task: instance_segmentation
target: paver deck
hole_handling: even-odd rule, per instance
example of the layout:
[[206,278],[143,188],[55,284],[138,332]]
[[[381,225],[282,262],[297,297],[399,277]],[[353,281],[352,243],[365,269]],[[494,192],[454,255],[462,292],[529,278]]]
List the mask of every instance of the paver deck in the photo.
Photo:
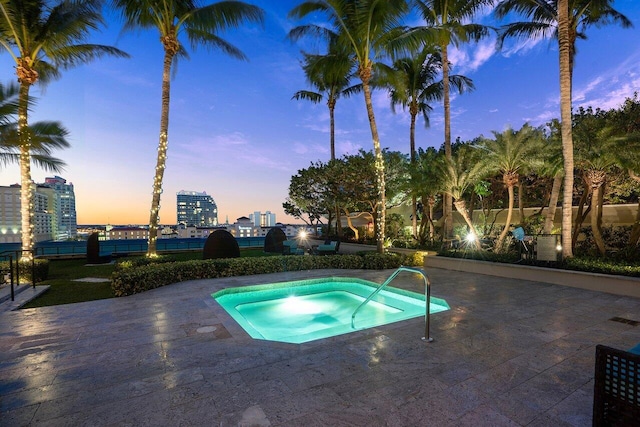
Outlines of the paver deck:
[[[452,309],[431,316],[432,343],[423,342],[424,319],[415,319],[300,345],[252,340],[209,295],[221,288],[335,275],[359,277],[381,283],[392,271],[331,270],[284,273],[186,282],[123,298],[0,313],[0,425],[5,426],[268,426],[589,426],[591,421],[595,345],[600,343],[626,349],[640,342],[640,327],[609,320],[615,316],[640,321],[640,299],[553,285],[433,269],[427,271],[433,283],[432,295],[446,299]],[[416,275],[401,275],[393,285],[421,292],[422,282]]]

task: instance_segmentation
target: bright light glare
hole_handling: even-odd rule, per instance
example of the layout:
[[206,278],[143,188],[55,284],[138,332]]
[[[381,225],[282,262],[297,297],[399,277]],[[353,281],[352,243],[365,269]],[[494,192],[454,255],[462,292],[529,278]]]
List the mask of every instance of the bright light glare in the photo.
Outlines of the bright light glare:
[[470,234],[467,235],[465,239],[468,243],[473,243],[476,239],[475,235],[474,235],[470,233]]
[[285,299],[281,307],[288,313],[297,314],[317,314],[322,312],[321,308],[319,305],[312,302],[303,300],[295,296],[290,296]]
[[305,231],[300,231],[298,234],[299,238],[304,239],[307,237],[307,232]]
[[559,243],[556,247],[556,249],[559,253],[560,252],[562,251],[562,247]]

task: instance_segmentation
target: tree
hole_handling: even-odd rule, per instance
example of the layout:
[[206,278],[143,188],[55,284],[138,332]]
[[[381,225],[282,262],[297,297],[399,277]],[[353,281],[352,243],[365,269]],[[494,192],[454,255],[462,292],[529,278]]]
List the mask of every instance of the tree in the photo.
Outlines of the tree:
[[508,209],[504,227],[494,246],[497,253],[503,249],[503,244],[509,230],[514,206],[514,187],[519,184],[521,174],[535,161],[536,154],[540,151],[543,138],[542,131],[525,124],[518,132],[510,128],[500,133],[494,132],[494,139],[484,139],[476,146],[483,151],[482,161],[488,172],[498,172],[502,174],[502,181],[508,192]]
[[[57,122],[37,122],[30,125],[27,130],[31,145],[30,159],[39,167],[52,172],[61,172],[65,164],[61,160],[51,156],[53,149],[66,148],[70,146],[66,138],[69,132]],[[5,85],[0,84],[0,166],[5,166],[12,163],[20,164],[20,141],[17,124],[15,120],[18,108],[19,87],[15,84]]]
[[320,13],[328,19],[331,29],[313,24],[301,25],[291,30],[289,35],[294,41],[306,35],[320,35],[329,40],[334,40],[348,51],[357,67],[357,74],[361,80],[374,148],[377,189],[378,196],[376,233],[377,249],[379,253],[384,253],[384,240],[386,200],[384,161],[374,113],[371,95],[371,82],[374,60],[389,48],[389,43],[399,35],[400,27],[400,20],[408,10],[406,0],[308,0],[292,9],[289,16],[294,18],[301,19],[315,13]]
[[[361,91],[362,85],[351,85],[351,80],[353,76],[353,63],[349,55],[345,52],[335,43],[330,43],[327,55],[314,55],[303,52],[303,69],[309,83],[316,88],[318,92],[303,90],[295,93],[293,99],[299,100],[303,99],[319,104],[325,97],[328,106],[330,118],[330,146],[331,160],[335,160],[335,107],[338,99],[343,96],[347,97]],[[341,217],[339,212],[340,208],[336,205],[336,225],[338,237],[342,235]],[[329,221],[329,229],[332,221]]]
[[328,165],[318,162],[305,169],[299,170],[297,174],[292,176],[289,187],[287,200],[283,204],[285,213],[294,217],[302,220],[309,225],[320,224],[323,216],[331,211],[333,200],[331,192],[331,187],[328,182],[329,176],[328,169]]
[[574,168],[571,112],[572,102],[572,77],[577,38],[586,39],[586,28],[593,25],[598,26],[616,22],[626,28],[631,26],[631,22],[623,15],[612,8],[613,0],[503,0],[496,6],[495,13],[498,18],[503,18],[513,12],[528,17],[529,21],[512,23],[506,26],[501,36],[501,40],[510,37],[535,38],[540,36],[557,38],[559,49],[561,129],[563,152],[563,160],[564,178],[563,182],[562,253],[564,257],[573,257],[571,228],[572,222],[572,205],[574,177]]
[[409,173],[410,178],[408,184],[408,190],[412,197],[420,201],[421,213],[421,219],[417,237],[418,242],[423,246],[428,241],[433,242],[435,233],[434,216],[434,209],[438,196],[439,191],[442,187],[442,177],[438,172],[442,167],[442,163],[444,159],[444,153],[437,151],[434,147],[430,147],[425,150],[418,148],[416,161],[410,164]]
[[[395,60],[391,68],[384,67],[386,76],[384,80],[390,91],[391,107],[394,113],[397,104],[409,110],[410,118],[410,161],[413,166],[416,160],[415,127],[417,114],[421,113],[424,119],[425,127],[429,127],[429,119],[428,114],[432,109],[430,103],[443,100],[444,94],[444,82],[438,78],[442,68],[442,58],[437,48],[428,45],[416,54]],[[459,75],[449,75],[449,86],[454,87],[459,94],[474,88],[472,81],[467,77]],[[412,200],[412,224],[413,236],[417,237],[417,201],[415,196]]]
[[331,160],[335,160],[335,107],[338,99],[343,96],[347,97],[361,90],[361,85],[351,85],[351,79],[353,75],[353,63],[348,55],[333,44],[326,55],[319,55],[303,53],[302,67],[309,83],[316,88],[317,92],[302,90],[295,93],[292,98],[298,100],[307,100],[317,104],[325,99],[329,110],[330,120],[330,144]]
[[461,146],[456,151],[455,155],[450,159],[446,159],[441,167],[440,172],[442,179],[441,184],[442,186],[441,191],[446,194],[450,195],[454,200],[454,206],[464,219],[472,236],[471,240],[476,248],[480,248],[477,231],[471,220],[464,197],[465,193],[472,189],[481,180],[485,174],[484,165],[472,156],[470,149],[465,146]]
[[50,1],[42,0],[2,0],[0,4],[0,44],[13,58],[19,85],[18,114],[17,132],[19,140],[21,183],[21,224],[22,258],[30,258],[34,242],[33,215],[33,197],[31,173],[31,157],[32,147],[31,134],[28,130],[29,94],[31,86],[37,83],[44,85],[61,76],[60,70],[88,62],[103,55],[127,56],[125,53],[113,47],[84,43],[91,31],[96,29],[104,22],[100,13],[101,2],[97,0],[61,0],[52,5]]
[[179,57],[188,58],[188,54],[179,39],[184,34],[194,50],[200,45],[210,49],[217,49],[235,58],[247,59],[239,49],[220,37],[217,32],[230,28],[237,28],[243,23],[248,22],[263,23],[263,12],[260,8],[238,1],[224,1],[200,7],[198,0],[113,0],[115,7],[119,9],[125,21],[124,29],[129,30],[154,28],[158,30],[164,51],[162,82],[160,130],[149,223],[149,233],[147,257],[157,257],[156,246],[162,184],[166,163],[168,144],[169,111],[170,103],[170,85],[172,66]]
[[[440,48],[442,59],[443,84],[444,130],[444,145],[446,158],[451,161],[451,131],[450,94],[449,79],[450,67],[448,51],[450,45],[458,46],[469,41],[477,41],[489,35],[489,28],[485,26],[471,22],[478,12],[492,4],[494,0],[411,0],[422,19],[426,22],[425,26],[413,29],[413,32],[422,33],[426,42],[434,41]],[[452,211],[452,200],[446,195],[443,205],[444,227],[444,237],[451,233],[453,224]]]

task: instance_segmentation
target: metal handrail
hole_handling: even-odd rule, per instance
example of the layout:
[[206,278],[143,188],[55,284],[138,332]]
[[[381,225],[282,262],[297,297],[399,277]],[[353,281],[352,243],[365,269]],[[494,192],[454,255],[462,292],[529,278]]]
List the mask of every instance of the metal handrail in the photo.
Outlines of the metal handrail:
[[421,338],[425,341],[430,342],[434,341],[430,336],[430,313],[431,283],[428,277],[422,269],[414,267],[400,266],[392,275],[366,298],[365,301],[358,306],[353,313],[351,319],[351,327],[355,330],[355,317],[359,310],[365,305],[386,286],[397,277],[400,272],[405,271],[416,273],[421,275],[423,278],[425,286],[425,300],[426,304],[425,315],[425,335]]

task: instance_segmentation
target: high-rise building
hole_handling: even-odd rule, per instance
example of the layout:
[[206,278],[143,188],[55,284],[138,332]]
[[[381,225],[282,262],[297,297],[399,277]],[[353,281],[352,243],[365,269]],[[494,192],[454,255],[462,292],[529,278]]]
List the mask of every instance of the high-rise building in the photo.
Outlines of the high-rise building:
[[48,201],[48,211],[53,215],[52,220],[53,239],[57,240],[74,239],[77,235],[77,220],[74,187],[72,183],[68,183],[65,179],[58,176],[45,178],[45,183],[39,186],[53,190]]
[[217,206],[213,198],[205,192],[183,191],[177,192],[177,223],[187,226],[202,226],[206,227],[218,225],[217,210]]
[[250,219],[256,227],[272,227],[276,225],[276,218],[275,214],[271,213],[269,210],[264,213],[259,212],[261,211],[256,211],[252,214],[250,214]]

